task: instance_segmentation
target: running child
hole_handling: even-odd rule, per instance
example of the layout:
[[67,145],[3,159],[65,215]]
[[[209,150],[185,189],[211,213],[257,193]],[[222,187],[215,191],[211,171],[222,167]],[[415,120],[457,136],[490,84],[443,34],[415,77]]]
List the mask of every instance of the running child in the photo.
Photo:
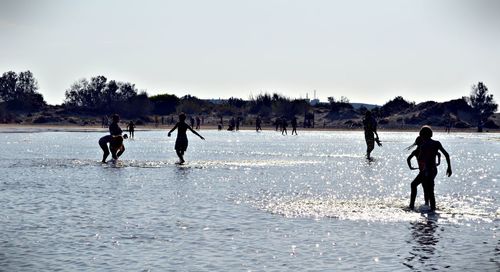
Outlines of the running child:
[[185,124],[186,116],[184,113],[180,113],[182,114],[179,114],[179,122],[177,122],[175,126],[168,132],[168,137],[170,137],[172,132],[176,129],[178,130],[176,139],[175,146],[176,153],[179,158],[179,160],[178,164],[183,164],[185,161],[183,157],[186,150],[187,150],[188,144],[188,140],[187,135],[186,133],[188,129],[193,133],[198,136],[203,140],[205,140],[202,136],[192,129],[193,128],[186,123]]

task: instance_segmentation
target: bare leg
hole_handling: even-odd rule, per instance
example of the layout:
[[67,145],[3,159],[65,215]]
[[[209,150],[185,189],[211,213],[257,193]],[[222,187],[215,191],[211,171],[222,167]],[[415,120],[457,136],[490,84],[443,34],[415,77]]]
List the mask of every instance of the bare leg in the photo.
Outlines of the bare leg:
[[107,144],[100,144],[100,146],[103,151],[103,157],[101,162],[104,163],[106,163],[106,160],[109,155],[110,154],[109,149]]
[[[416,178],[412,181],[411,186],[411,191],[409,208],[412,209],[414,209],[414,205],[417,193],[417,189],[418,185],[422,183],[423,179],[422,175],[419,173]],[[424,189],[424,195],[426,193]]]
[[179,158],[179,164],[183,164],[185,161],[183,157],[184,153],[184,151],[176,150],[176,153]]
[[116,153],[117,158],[121,156],[124,152],[125,151],[125,147],[122,145],[119,149],[117,155]]

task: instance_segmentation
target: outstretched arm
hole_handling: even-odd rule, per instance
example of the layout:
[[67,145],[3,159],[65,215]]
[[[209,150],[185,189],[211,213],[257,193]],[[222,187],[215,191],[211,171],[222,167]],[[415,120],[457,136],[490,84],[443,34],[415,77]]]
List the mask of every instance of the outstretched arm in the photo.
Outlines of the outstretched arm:
[[189,126],[188,125],[189,130],[193,133],[198,136],[203,140],[205,140],[205,138],[203,137]]
[[170,137],[172,132],[176,129],[177,129],[178,125],[177,123],[168,133],[168,137]]
[[446,174],[449,178],[452,174],[451,163],[449,155],[447,151],[442,147],[441,143],[439,143],[439,151],[441,151],[445,157],[447,164],[448,167],[447,168]]

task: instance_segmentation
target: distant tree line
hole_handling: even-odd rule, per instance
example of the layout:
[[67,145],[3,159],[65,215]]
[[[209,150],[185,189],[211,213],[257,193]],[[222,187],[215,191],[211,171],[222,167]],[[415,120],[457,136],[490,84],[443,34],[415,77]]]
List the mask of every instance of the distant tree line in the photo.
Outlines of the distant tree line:
[[[65,99],[62,107],[67,112],[78,114],[97,115],[107,115],[115,112],[126,118],[146,117],[152,115],[169,115],[181,112],[188,114],[210,114],[218,117],[229,116],[239,116],[243,121],[246,115],[258,115],[265,120],[269,121],[273,118],[281,118],[290,119],[296,116],[303,116],[304,120],[314,124],[315,111],[328,112],[327,117],[333,120],[356,119],[362,117],[368,109],[364,107],[354,109],[348,98],[343,96],[338,99],[332,96],[328,98],[328,103],[320,103],[312,107],[307,99],[293,99],[277,93],[262,93],[245,100],[233,97],[226,100],[213,101],[200,99],[195,96],[189,95],[178,97],[173,94],[162,94],[150,96],[144,91],[139,91],[133,83],[109,80],[104,76],[100,75],[86,79],[80,79],[73,83],[65,92]],[[470,95],[461,99],[445,102],[447,109],[432,101],[417,104],[407,101],[403,97],[398,96],[379,107],[370,110],[382,121],[395,114],[410,114],[414,111],[421,111],[418,115],[413,115],[400,121],[410,124],[420,124],[432,116],[440,115],[447,116],[451,120],[457,116],[460,111],[471,111],[477,121],[478,132],[487,123],[489,118],[497,111],[498,107],[484,83],[480,82],[473,86]],[[0,119],[5,120],[5,116],[11,113],[22,112],[34,112],[42,110],[48,106],[38,91],[38,82],[30,71],[17,73],[10,71],[4,73],[0,78]]]

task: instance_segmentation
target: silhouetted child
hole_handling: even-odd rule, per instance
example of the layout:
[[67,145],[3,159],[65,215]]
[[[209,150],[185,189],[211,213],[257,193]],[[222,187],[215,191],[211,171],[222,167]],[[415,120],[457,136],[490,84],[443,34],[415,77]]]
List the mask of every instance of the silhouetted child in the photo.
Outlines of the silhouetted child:
[[[440,142],[435,140],[431,139],[433,134],[432,129],[428,126],[423,126],[420,131],[419,134],[422,140],[420,147],[420,151],[418,155],[420,175],[422,172],[422,182],[424,189],[424,194],[427,194],[430,203],[431,211],[435,211],[436,207],[434,189],[434,180],[437,174],[437,166],[436,159],[439,151],[444,155],[447,163],[447,167],[446,174],[449,177],[452,173],[450,158],[448,153],[443,147]],[[410,204],[410,208],[412,208],[412,201]]]
[[288,124],[286,119],[284,118],[281,119],[282,131],[282,135],[287,135],[287,128]]
[[130,138],[134,138],[135,125],[133,121],[130,121],[127,126],[127,128],[129,132]]
[[170,137],[172,132],[176,129],[178,130],[176,139],[175,146],[176,153],[179,158],[179,160],[178,164],[183,164],[185,161],[183,157],[186,150],[187,150],[188,144],[188,140],[187,135],[186,133],[188,129],[193,133],[198,136],[203,140],[205,139],[194,130],[193,131],[192,127],[185,123],[186,117],[187,116],[183,113],[182,112],[179,116],[179,122],[177,122],[175,126],[168,132],[168,137]]
[[123,144],[123,140],[126,139],[127,139],[127,134],[122,135],[124,136],[116,136],[112,137],[109,144],[109,148],[114,162],[116,162],[121,155],[122,155],[125,150],[125,148]]
[[[409,208],[413,210],[414,208],[414,204],[417,193],[417,189],[418,185],[423,183],[424,177],[424,172],[421,171],[424,169],[424,161],[420,160],[419,161],[420,147],[423,141],[419,135],[413,144],[407,148],[409,150],[415,146],[418,148],[411,152],[407,159],[407,164],[411,170],[419,170],[419,173],[411,183],[411,190],[410,203]],[[417,159],[418,167],[413,167],[410,160],[414,157],[418,158]],[[429,198],[424,189],[424,195],[425,205],[429,205]],[[441,154],[438,151],[437,156],[437,161],[436,165],[437,167],[440,163]]]
[[200,116],[196,116],[196,120],[195,118],[196,124],[196,129],[199,130],[200,128],[201,121]]
[[256,130],[257,132],[262,131],[261,125],[261,121],[262,122],[260,117],[258,116],[257,115],[256,122]]
[[369,159],[371,158],[371,152],[373,151],[375,142],[377,142],[378,146],[382,146],[377,131],[377,123],[375,119],[370,111],[366,111],[365,116],[363,120],[365,139],[367,146],[366,158]]
[[[112,122],[109,126],[109,130],[110,134],[103,137],[99,139],[99,144],[104,153],[103,152],[103,156],[102,163],[106,163],[106,160],[111,150],[112,157],[115,161],[122,155],[125,150],[123,143],[123,138],[127,139],[127,135],[122,136],[122,130],[119,126],[120,117],[115,113],[112,117]],[[108,147],[108,142],[109,144],[109,150]]]
[[101,162],[106,164],[106,160],[110,153],[108,145],[111,141],[112,137],[111,135],[107,135],[102,137],[98,140],[99,145],[103,151],[103,157]]

